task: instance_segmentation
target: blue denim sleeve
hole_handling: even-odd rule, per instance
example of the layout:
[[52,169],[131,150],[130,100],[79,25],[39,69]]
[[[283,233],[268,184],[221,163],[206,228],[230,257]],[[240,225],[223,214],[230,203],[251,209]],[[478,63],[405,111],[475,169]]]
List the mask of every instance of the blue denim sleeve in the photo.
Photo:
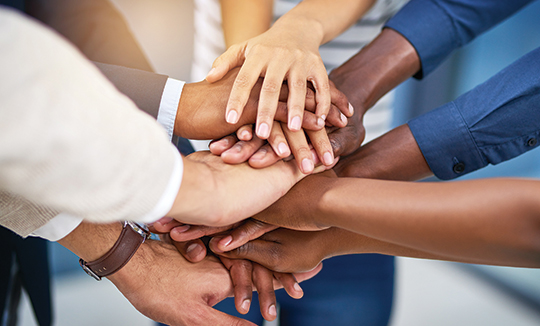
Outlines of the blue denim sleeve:
[[421,69],[414,77],[420,79],[432,71],[454,50],[468,43],[477,36],[513,14],[533,0],[411,0],[392,18],[386,23],[385,27],[390,28],[401,34],[414,46],[421,60]]
[[515,157],[537,146],[540,135],[540,47],[521,58],[482,84],[453,101],[408,122],[410,128],[430,168],[437,177],[445,180],[454,178],[481,168],[489,164],[497,164]]

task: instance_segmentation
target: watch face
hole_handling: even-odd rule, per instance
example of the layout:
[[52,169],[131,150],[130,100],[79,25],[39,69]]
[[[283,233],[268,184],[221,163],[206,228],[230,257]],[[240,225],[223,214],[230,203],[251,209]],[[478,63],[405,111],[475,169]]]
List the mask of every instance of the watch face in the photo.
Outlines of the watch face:
[[130,221],[126,221],[126,224],[130,226],[134,231],[138,233],[145,239],[150,236],[150,232],[146,226],[147,225],[137,223]]

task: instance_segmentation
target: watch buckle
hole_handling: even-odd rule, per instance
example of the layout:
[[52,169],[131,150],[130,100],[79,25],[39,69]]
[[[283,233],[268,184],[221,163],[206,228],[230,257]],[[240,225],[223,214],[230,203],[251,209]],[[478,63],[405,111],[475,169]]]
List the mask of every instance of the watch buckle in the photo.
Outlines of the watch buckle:
[[97,280],[97,281],[101,281],[102,278],[98,275],[94,273],[94,271],[89,268],[86,264],[86,263],[83,259],[79,259],[79,261],[80,265],[83,270],[84,271],[90,276]]

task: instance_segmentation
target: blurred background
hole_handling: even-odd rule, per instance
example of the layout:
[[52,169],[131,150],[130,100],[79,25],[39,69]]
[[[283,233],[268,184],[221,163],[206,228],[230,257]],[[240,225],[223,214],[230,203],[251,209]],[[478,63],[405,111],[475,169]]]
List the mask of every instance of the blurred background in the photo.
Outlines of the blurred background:
[[[400,258],[397,262],[396,293],[394,309],[391,326],[421,325],[498,325],[527,326],[540,325],[540,270],[483,266]],[[536,1],[515,16],[484,35],[453,55],[444,65],[423,81],[410,80],[399,87],[396,95],[394,125],[402,124],[412,117],[437,107],[476,86],[524,54],[540,45],[540,2]],[[51,243],[49,247],[51,256],[54,315],[55,324],[59,326],[84,325],[154,325],[151,321],[136,311],[108,280],[97,283],[80,270],[77,257],[59,245]],[[178,79],[189,81],[192,57],[193,27],[193,4],[191,0],[111,0],[124,15],[156,71]],[[499,176],[540,177],[540,151],[536,150],[497,166],[491,166],[462,178],[467,179]],[[21,306],[19,325],[37,325],[26,298]]]

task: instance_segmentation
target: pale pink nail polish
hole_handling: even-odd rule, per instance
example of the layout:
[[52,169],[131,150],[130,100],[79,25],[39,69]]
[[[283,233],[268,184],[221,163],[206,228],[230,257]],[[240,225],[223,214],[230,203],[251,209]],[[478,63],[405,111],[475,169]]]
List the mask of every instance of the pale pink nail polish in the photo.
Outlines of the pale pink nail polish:
[[300,130],[301,126],[301,120],[299,116],[296,116],[291,119],[290,126],[289,125],[290,130],[292,130],[296,131]]
[[309,173],[313,171],[314,165],[312,161],[306,158],[302,160],[302,168],[304,173]]
[[331,165],[333,162],[334,161],[333,156],[330,152],[325,152],[327,153],[324,153],[323,157],[325,165]]
[[238,115],[236,111],[234,110],[232,110],[228,112],[227,119],[226,119],[228,123],[232,124],[236,124],[238,120]]
[[261,123],[258,128],[257,134],[260,138],[264,138],[264,139],[268,138],[269,134],[269,126],[265,123]]
[[278,151],[280,156],[282,156],[288,153],[288,146],[284,143],[283,142],[278,145]]

